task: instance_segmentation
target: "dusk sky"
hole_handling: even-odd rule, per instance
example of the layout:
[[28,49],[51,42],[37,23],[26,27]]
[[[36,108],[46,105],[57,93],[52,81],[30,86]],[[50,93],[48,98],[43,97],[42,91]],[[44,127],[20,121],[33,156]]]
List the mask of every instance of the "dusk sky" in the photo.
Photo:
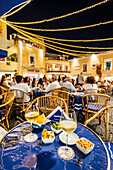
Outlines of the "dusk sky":
[[[76,11],[80,10],[86,7],[88,7],[102,1],[98,0],[46,0],[33,0],[33,1],[20,11],[17,13],[7,18],[7,20],[11,21],[22,22],[34,21],[38,21],[51,18],[56,17]],[[48,29],[57,29],[77,27],[95,24],[97,24],[101,22],[105,22],[113,20],[113,2],[112,0],[93,8],[77,14],[61,19],[55,21],[47,22],[39,24],[31,25],[24,25],[26,26],[35,28]],[[68,31],[52,32],[43,32],[39,31],[33,33],[40,35],[62,39],[75,39],[73,40],[82,39],[96,39],[113,38],[113,23],[109,24],[108,24],[95,27],[77,30]],[[74,43],[74,45],[97,47],[113,47],[113,39],[112,41],[108,41],[84,43]],[[51,50],[47,48],[47,52],[58,53],[58,52]],[[8,30],[8,34],[13,33],[16,31],[9,29]]]

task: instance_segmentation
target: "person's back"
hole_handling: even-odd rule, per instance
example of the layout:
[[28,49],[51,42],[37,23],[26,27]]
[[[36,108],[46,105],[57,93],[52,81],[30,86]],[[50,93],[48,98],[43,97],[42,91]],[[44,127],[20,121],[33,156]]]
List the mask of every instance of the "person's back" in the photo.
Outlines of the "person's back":
[[[95,78],[92,76],[88,76],[87,79],[86,85],[85,83],[82,87],[83,90],[81,91],[86,91],[88,93],[97,93],[98,90],[97,85],[96,83],[95,85]],[[93,89],[94,89],[94,90],[93,91]]]
[[[17,77],[16,75],[16,80],[17,84],[13,86],[10,87],[10,91],[12,89],[18,89],[26,92],[31,94],[32,96],[32,93],[30,87],[26,84],[28,83],[23,83],[23,77],[19,75]],[[25,102],[29,102],[30,101],[30,97],[29,96],[25,94],[24,102],[25,100]],[[17,96],[18,95],[17,97],[21,97],[21,92],[18,92]]]
[[68,81],[66,81],[62,83],[62,86],[65,87],[71,91],[76,91],[75,86],[74,88],[73,84]]
[[52,78],[52,83],[51,83],[46,87],[45,92],[48,94],[46,95],[52,95],[52,92],[48,93],[46,92],[48,92],[53,89],[62,87],[60,86],[58,80],[57,82],[57,78],[56,75],[53,75]]

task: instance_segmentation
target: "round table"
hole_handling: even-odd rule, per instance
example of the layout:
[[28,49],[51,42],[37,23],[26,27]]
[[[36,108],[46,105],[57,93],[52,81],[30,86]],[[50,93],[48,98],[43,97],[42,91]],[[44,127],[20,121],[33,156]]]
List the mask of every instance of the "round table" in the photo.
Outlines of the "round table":
[[[75,169],[82,170],[96,169],[101,170],[110,170],[110,160],[108,152],[104,143],[97,135],[88,128],[83,125],[78,123],[75,132],[79,137],[84,137],[88,139],[92,142],[93,142],[95,146],[93,150],[87,155],[85,155],[79,151],[76,147],[76,145],[70,146],[74,149],[75,153],[75,157],[72,159],[67,161],[60,158],[57,153],[59,147],[65,145],[59,139],[59,134],[55,136],[55,139],[53,143],[49,144],[43,144],[41,137],[42,129],[33,129],[33,132],[37,134],[38,136],[38,140],[32,143],[26,142],[23,140],[22,135],[24,135],[28,133],[28,129],[27,129],[30,124],[29,122],[24,122],[13,129],[5,136],[1,143],[0,150],[0,169],[10,170],[15,169],[21,170],[25,170],[29,169],[25,166],[25,163],[26,157],[30,155],[31,153],[36,155],[37,157],[37,164],[36,169],[39,170],[45,170],[49,169],[54,170],[64,170],[62,169],[69,170]],[[48,124],[43,127],[49,130],[50,130],[50,126]]]

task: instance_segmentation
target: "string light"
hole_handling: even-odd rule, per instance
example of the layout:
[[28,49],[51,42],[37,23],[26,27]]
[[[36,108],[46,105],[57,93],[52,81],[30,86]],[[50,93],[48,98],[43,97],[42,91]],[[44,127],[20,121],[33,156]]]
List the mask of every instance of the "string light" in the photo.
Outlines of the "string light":
[[101,5],[111,0],[105,0],[103,1],[90,6],[77,11],[75,11],[71,13],[63,15],[58,17],[54,17],[49,19],[45,19],[40,21],[28,22],[11,22],[9,23],[16,24],[25,24],[23,25],[28,24],[26,25],[31,24],[36,24],[41,23],[48,22],[60,19],[68,17],[72,15],[74,15],[82,12],[93,8],[99,5]]
[[[107,51],[101,51],[103,52],[100,51],[96,52],[98,51],[92,52],[83,51],[77,50],[79,51],[75,50],[67,49],[59,47],[46,43],[45,44],[45,45],[49,45],[47,46],[58,48],[63,50],[72,51],[74,52],[87,54],[90,53],[88,54],[95,53],[100,53],[109,52]],[[41,37],[36,35],[37,34],[31,34],[33,33],[26,32],[22,30],[20,31],[22,31],[26,34],[29,34],[31,37],[31,35],[39,38]],[[54,41],[49,41],[52,42]],[[57,43],[59,44],[58,41]],[[56,43],[55,41],[54,43]],[[63,45],[65,45],[64,43]],[[44,40],[45,42],[45,39]],[[61,46],[61,43],[60,44]],[[113,49],[113,48],[112,47],[112,49]]]
[[[44,43],[41,41],[40,43],[39,39],[37,39],[31,36],[32,35],[37,36],[37,35],[29,33],[30,32],[26,32],[17,28],[10,24],[6,21],[3,20],[1,21],[5,23],[20,33],[26,37],[27,37],[33,41],[35,41],[44,46],[59,52],[61,52],[65,54],[72,55],[73,56],[84,57],[86,53],[88,55],[86,51],[83,56],[83,54],[72,53],[66,51],[72,51],[77,52],[75,50],[71,50],[59,47],[46,43]],[[81,51],[78,52],[81,53]],[[27,35],[28,34],[30,35]]]
[[[108,24],[113,23],[113,20],[105,22],[102,22],[95,24],[84,26],[70,28],[58,29],[40,29],[25,27],[15,25],[19,28],[21,28],[27,30],[40,31],[54,32],[56,31],[60,32],[58,31],[67,31],[78,30],[88,28],[94,27],[102,25],[104,25]],[[10,23],[10,22],[9,21],[9,23]]]
[[[27,2],[24,2],[14,7],[14,8],[13,8],[4,14],[4,15],[1,16],[1,18],[5,18],[14,14],[19,11],[31,2],[31,0],[27,0]],[[22,5],[22,6],[17,9],[18,9],[10,13],[9,12],[11,11],[18,6]],[[8,15],[7,13],[9,13]],[[23,4],[23,5],[22,4]]]

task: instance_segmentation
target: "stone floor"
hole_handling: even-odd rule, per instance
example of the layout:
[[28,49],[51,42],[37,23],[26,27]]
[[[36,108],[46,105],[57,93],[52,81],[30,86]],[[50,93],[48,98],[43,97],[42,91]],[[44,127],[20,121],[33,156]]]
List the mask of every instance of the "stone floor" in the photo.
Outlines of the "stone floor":
[[[93,121],[88,124],[89,129],[90,128],[95,132],[104,140],[105,136],[105,127],[103,123],[102,122],[100,126],[99,123],[98,119],[94,119]],[[19,121],[15,118],[14,119],[14,115],[10,120],[10,128],[12,128],[18,124],[21,122]],[[108,103],[108,105],[113,105],[113,96],[110,94],[109,94],[111,98],[111,99]],[[82,117],[80,117],[79,121],[82,122]]]

